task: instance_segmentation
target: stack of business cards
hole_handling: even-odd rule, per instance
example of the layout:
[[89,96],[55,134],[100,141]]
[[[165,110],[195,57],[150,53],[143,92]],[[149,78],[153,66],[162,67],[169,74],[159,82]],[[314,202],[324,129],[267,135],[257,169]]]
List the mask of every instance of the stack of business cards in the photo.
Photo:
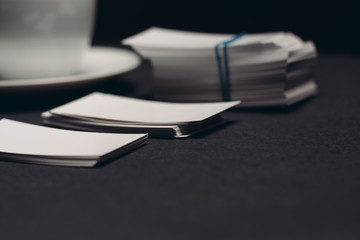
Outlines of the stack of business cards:
[[150,59],[154,67],[154,97],[159,100],[192,102],[197,101],[220,101],[239,100],[243,102],[237,107],[257,107],[290,105],[314,95],[318,89],[313,77],[314,61],[317,56],[316,48],[311,41],[304,41],[294,34],[286,32],[261,33],[257,34],[238,34],[240,35],[202,33],[158,28],[154,27],[123,40],[123,44],[131,46],[146,58]]
[[64,166],[83,167],[92,167],[103,162],[117,157],[144,144],[147,138],[147,134],[122,134],[100,133],[86,132],[58,129],[29,124],[6,119],[0,120],[0,156],[1,160],[40,164]]
[[81,130],[92,131],[131,133],[148,133],[150,137],[171,138],[176,138],[187,137],[193,134],[218,125],[222,123],[221,113],[227,109],[239,104],[240,101],[208,103],[176,103],[162,102],[130,98],[109,94],[95,92],[64,105],[55,108],[43,113],[42,115],[44,123],[50,125]]

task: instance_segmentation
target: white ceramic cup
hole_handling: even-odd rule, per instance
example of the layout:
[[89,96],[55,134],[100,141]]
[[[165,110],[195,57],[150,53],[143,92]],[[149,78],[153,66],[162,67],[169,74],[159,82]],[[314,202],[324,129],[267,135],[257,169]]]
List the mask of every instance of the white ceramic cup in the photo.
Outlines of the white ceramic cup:
[[85,52],[90,46],[93,29],[94,17],[96,4],[96,0],[0,0],[0,79],[25,79],[44,78],[69,75],[74,74],[78,71],[83,56]]

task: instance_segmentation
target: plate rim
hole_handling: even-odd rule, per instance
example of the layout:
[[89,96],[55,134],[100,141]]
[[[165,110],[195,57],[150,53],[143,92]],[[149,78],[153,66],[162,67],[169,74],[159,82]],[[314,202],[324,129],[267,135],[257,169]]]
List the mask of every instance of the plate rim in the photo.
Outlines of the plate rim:
[[101,72],[86,72],[78,74],[64,76],[54,77],[39,78],[27,79],[0,79],[0,91],[9,90],[19,90],[26,91],[26,86],[32,89],[36,88],[53,87],[55,88],[61,86],[69,84],[77,84],[86,83],[90,83],[103,80],[126,73],[140,66],[141,62],[141,58],[136,52],[123,48],[112,47],[102,46],[93,46],[89,48],[87,53],[99,51],[106,55],[106,52],[116,52],[120,54],[126,55],[133,60],[133,64],[128,65],[125,67],[120,67],[117,69],[113,69]]

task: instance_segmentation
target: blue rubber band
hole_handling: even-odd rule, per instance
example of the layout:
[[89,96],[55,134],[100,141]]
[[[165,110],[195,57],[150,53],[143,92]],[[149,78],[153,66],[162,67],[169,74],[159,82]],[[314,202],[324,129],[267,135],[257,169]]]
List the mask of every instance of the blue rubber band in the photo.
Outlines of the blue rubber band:
[[224,44],[222,42],[217,44],[216,43],[215,49],[216,63],[217,61],[218,72],[220,83],[221,91],[224,102],[225,100],[226,91],[225,88],[225,83],[223,74],[223,70],[222,63],[220,55],[219,50],[220,45]]
[[[241,33],[228,40],[219,43],[215,45],[215,53],[217,64],[222,95],[224,101],[230,101],[231,99],[231,91],[230,76],[228,62],[228,58],[227,45],[237,40],[245,35],[245,33]],[[221,57],[219,51],[219,49],[222,44],[223,46],[223,54],[224,62],[222,65]],[[224,73],[223,71],[224,68]]]

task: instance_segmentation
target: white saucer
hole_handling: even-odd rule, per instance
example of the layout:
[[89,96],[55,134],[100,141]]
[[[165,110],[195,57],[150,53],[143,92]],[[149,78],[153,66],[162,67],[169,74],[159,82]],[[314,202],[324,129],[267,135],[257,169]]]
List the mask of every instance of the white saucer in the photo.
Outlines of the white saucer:
[[48,78],[30,79],[0,80],[0,92],[25,92],[35,90],[48,90],[69,88],[83,84],[87,84],[99,81],[118,75],[122,74],[134,69],[140,65],[141,61],[140,57],[133,52],[125,49],[106,47],[93,47],[86,53],[80,69],[78,73],[73,75],[58,77]]

